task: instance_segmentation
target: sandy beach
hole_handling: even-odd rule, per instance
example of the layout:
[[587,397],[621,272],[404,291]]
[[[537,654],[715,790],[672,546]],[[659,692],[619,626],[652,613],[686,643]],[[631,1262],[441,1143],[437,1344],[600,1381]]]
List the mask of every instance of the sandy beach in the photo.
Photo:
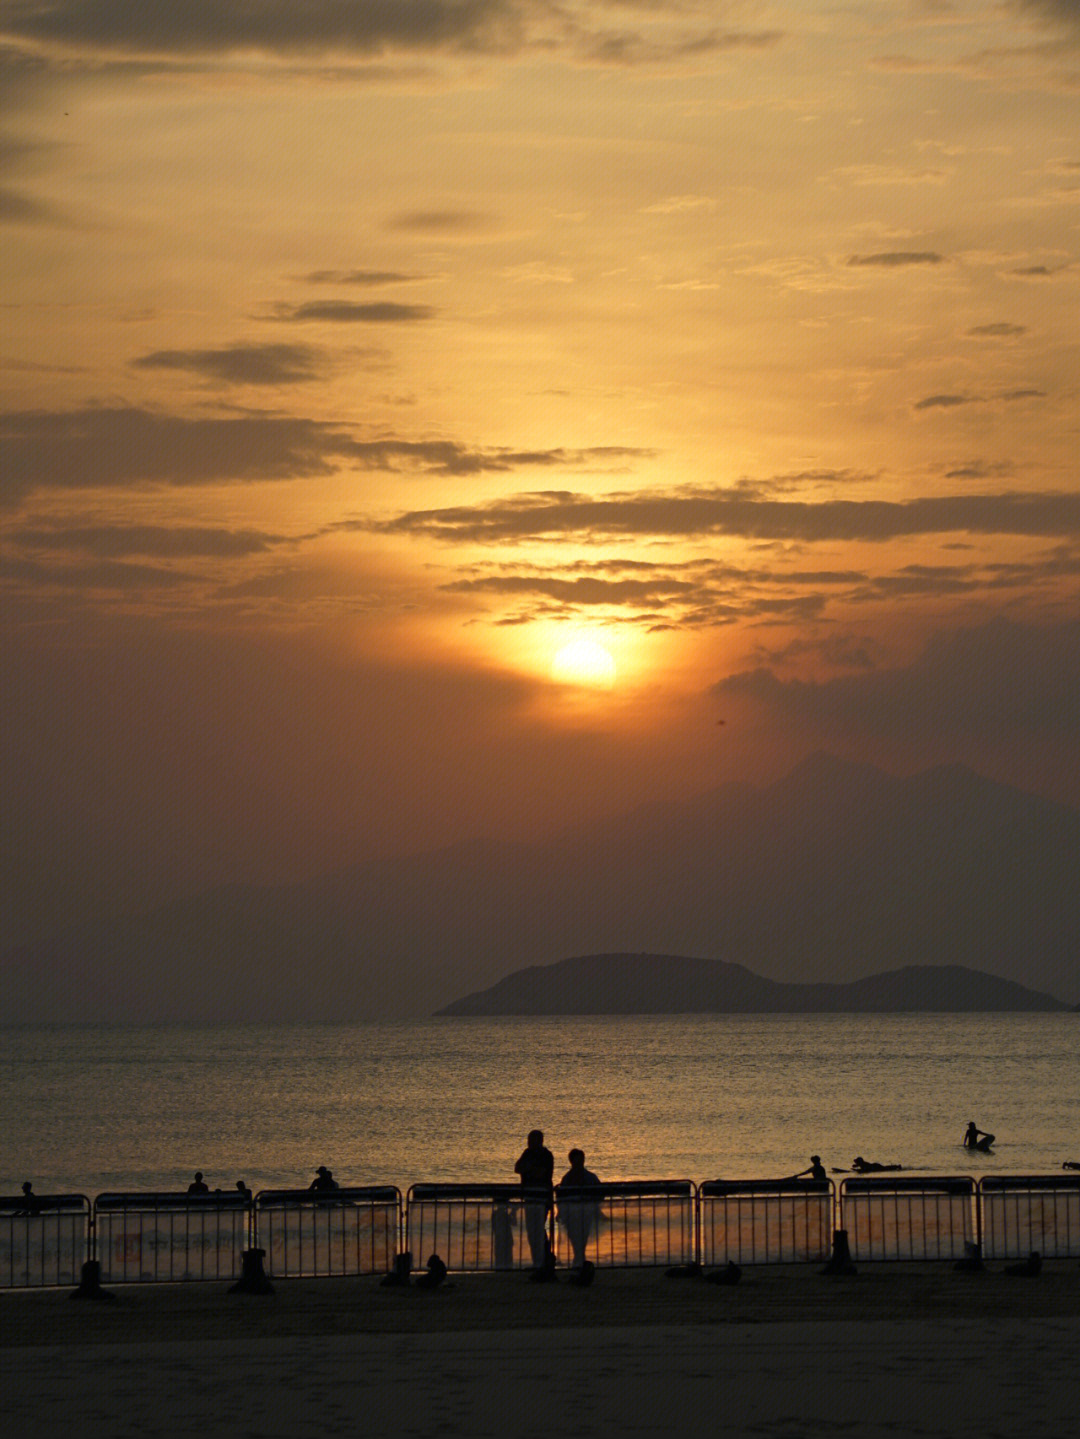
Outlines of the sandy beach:
[[446,1436],[636,1435],[701,1434],[808,1436],[832,1433],[873,1436],[1062,1436],[1074,1428],[1076,1360],[1080,1350],[1080,1267],[1064,1260],[1033,1279],[1008,1278],[998,1265],[978,1274],[957,1274],[948,1265],[868,1266],[852,1277],[825,1276],[806,1268],[750,1271],[735,1289],[647,1272],[603,1271],[590,1289],[530,1285],[523,1275],[457,1276],[437,1292],[385,1290],[373,1279],[280,1282],[273,1297],[240,1296],[217,1284],[118,1289],[115,1304],[70,1302],[65,1291],[0,1295],[0,1336],[5,1374],[0,1411],[7,1432],[32,1436],[240,1435],[261,1439],[327,1434]]

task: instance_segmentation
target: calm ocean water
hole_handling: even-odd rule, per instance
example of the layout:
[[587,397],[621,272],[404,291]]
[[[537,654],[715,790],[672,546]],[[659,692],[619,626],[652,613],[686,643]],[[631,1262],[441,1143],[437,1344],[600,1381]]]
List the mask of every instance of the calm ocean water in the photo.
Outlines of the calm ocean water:
[[[778,1177],[803,1168],[817,1151],[829,1168],[847,1166],[855,1154],[933,1173],[1051,1172],[1080,1157],[1080,1014],[583,1017],[427,1020],[401,1023],[301,1026],[20,1027],[0,1030],[0,1193],[15,1193],[26,1178],[41,1192],[185,1187],[196,1167],[223,1189],[242,1176],[253,1189],[307,1184],[318,1164],[328,1164],[342,1183],[408,1185],[419,1181],[508,1180],[529,1128],[543,1127],[560,1171],[567,1149],[578,1144],[604,1179]],[[968,1119],[999,1136],[993,1156],[970,1156],[959,1143]]]

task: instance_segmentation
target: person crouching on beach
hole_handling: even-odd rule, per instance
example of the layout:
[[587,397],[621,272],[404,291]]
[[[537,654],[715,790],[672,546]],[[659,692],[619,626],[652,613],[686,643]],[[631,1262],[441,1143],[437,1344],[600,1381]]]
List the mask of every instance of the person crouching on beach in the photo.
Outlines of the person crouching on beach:
[[550,1150],[545,1147],[543,1131],[535,1129],[528,1134],[526,1147],[513,1168],[521,1179],[523,1188],[539,1192],[525,1203],[525,1223],[533,1266],[538,1270],[544,1266],[548,1254],[547,1220],[553,1206],[553,1186],[554,1158]]

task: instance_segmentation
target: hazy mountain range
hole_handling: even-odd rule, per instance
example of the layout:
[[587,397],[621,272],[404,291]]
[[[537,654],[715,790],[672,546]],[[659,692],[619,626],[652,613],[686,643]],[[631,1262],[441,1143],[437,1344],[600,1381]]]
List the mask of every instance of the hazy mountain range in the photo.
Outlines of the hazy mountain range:
[[960,766],[934,768],[905,779],[819,754],[767,788],[732,782],[691,802],[657,804],[535,846],[489,840],[384,860],[295,885],[223,887],[112,925],[71,929],[1,957],[0,1022],[91,1020],[327,1020],[427,1014],[525,967],[583,954],[640,953],[709,956],[782,982],[839,983],[912,965],[957,965],[986,972],[1073,1003],[1080,999],[1080,811],[991,782]]
[[579,957],[520,970],[482,991],[461,998],[438,1012],[449,1016],[577,1014],[866,1012],[1049,1011],[1069,1008],[1059,1000],[1004,979],[957,965],[912,966],[840,984],[775,982],[736,964],[681,956],[638,954],[606,954]]

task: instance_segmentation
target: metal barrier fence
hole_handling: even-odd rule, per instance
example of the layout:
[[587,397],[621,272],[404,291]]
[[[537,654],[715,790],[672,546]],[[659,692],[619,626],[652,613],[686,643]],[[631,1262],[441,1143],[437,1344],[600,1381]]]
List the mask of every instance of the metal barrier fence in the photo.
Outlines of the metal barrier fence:
[[380,1186],[316,1192],[307,1189],[260,1191],[254,1200],[254,1232],[258,1246],[266,1251],[266,1272],[273,1277],[306,1277],[359,1275],[388,1272],[397,1251],[401,1216],[401,1192],[394,1186]]
[[237,1192],[191,1195],[184,1193],[127,1192],[102,1194],[95,1199],[93,1211],[93,1244],[103,1283],[221,1280],[240,1277],[243,1253],[250,1243],[251,1200]]
[[669,1266],[691,1262],[695,1252],[695,1186],[689,1181],[624,1181],[581,1187],[560,1186],[556,1190],[556,1253],[562,1262],[578,1266],[584,1259],[609,1267]]
[[1048,1259],[1080,1256],[1080,1175],[983,1177],[886,1176],[845,1178],[837,1195],[831,1180],[630,1181],[556,1190],[554,1206],[545,1192],[511,1184],[416,1184],[409,1191],[405,1207],[397,1187],[344,1188],[330,1193],[295,1190],[262,1191],[252,1200],[241,1193],[106,1193],[92,1202],[81,1194],[0,1196],[0,1289],[75,1285],[87,1259],[98,1259],[102,1284],[239,1279],[245,1250],[256,1245],[265,1249],[267,1272],[275,1278],[389,1273],[399,1248],[410,1249],[418,1266],[436,1252],[452,1271],[525,1270],[541,1260],[548,1243],[566,1267],[587,1258],[602,1266],[670,1266],[697,1259],[703,1266],[803,1263],[828,1259],[834,1227],[846,1231],[852,1260],[955,1260],[979,1239],[986,1259],[1023,1258],[1035,1250]]
[[831,1180],[776,1180],[710,1181],[699,1185],[699,1261],[707,1267],[733,1262],[744,1265],[809,1262],[828,1259],[831,1249],[835,1190]]
[[48,1287],[73,1284],[78,1280],[83,1263],[89,1256],[91,1228],[91,1208],[89,1198],[80,1194],[69,1194],[36,1196],[25,1194],[0,1198],[0,1289]]
[[418,1267],[433,1253],[437,1253],[451,1270],[468,1271],[510,1270],[531,1267],[543,1258],[545,1244],[551,1241],[551,1211],[549,1195],[545,1189],[530,1190],[518,1184],[462,1184],[428,1183],[411,1186],[406,1197],[406,1248],[410,1250]]
[[978,1236],[975,1182],[969,1177],[904,1178],[886,1177],[844,1179],[840,1185],[839,1228],[847,1231],[852,1260],[930,1260],[962,1257]]
[[986,1258],[1026,1258],[1035,1250],[1045,1257],[1072,1257],[1080,1255],[1080,1176],[1055,1175],[1026,1177],[984,1177],[979,1184],[983,1253]]

